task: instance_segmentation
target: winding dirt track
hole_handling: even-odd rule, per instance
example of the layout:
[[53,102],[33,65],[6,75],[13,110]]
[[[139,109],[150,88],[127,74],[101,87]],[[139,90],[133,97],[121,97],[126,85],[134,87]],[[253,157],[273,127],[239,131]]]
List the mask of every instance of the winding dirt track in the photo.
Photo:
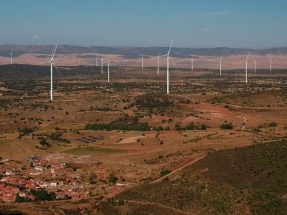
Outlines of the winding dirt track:
[[[244,130],[245,128],[245,123],[247,122],[247,118],[241,114],[239,115],[242,117],[243,121],[241,124],[242,126],[241,125],[241,130]],[[184,95],[179,95],[177,96],[182,97],[190,100],[196,103],[197,102],[196,100]],[[243,106],[235,105],[231,105],[231,106],[244,109],[244,108]],[[207,104],[209,103],[200,102],[203,104]],[[252,108],[255,110],[257,110],[257,108]],[[232,113],[231,111],[228,112]],[[228,105],[230,105],[229,103]],[[262,109],[261,107],[260,109]]]
[[186,167],[195,163],[205,157],[206,157],[205,153],[204,155],[202,155],[194,160],[190,162],[175,170],[166,175],[155,180],[150,183],[153,184],[160,182],[164,179],[178,172]]
[[151,205],[156,206],[160,208],[168,209],[170,211],[174,213],[172,214],[181,215],[186,215],[191,213],[186,213],[180,210],[170,207],[169,207],[165,205],[163,205],[159,203],[152,202],[138,201],[128,200],[128,203],[131,203],[145,205]]

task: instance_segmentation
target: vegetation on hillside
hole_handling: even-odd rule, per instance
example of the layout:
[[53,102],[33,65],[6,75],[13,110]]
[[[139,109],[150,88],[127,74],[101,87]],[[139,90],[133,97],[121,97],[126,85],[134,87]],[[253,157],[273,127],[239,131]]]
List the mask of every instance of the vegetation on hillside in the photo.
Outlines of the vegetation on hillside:
[[[287,191],[286,179],[287,177],[287,141],[279,141],[281,142],[259,144],[246,147],[224,150],[212,153],[192,166],[185,168],[177,179],[168,181],[164,181],[157,184],[147,184],[133,188],[124,192],[100,207],[104,214],[107,206],[113,206],[113,210],[117,210],[119,214],[127,211],[133,214],[164,214],[168,208],[170,215],[176,209],[178,214],[185,213],[206,214],[236,214],[239,212],[242,214],[258,214],[262,215],[277,214],[284,214],[287,210],[287,203],[285,198]],[[119,200],[126,202],[124,207],[118,205]]]

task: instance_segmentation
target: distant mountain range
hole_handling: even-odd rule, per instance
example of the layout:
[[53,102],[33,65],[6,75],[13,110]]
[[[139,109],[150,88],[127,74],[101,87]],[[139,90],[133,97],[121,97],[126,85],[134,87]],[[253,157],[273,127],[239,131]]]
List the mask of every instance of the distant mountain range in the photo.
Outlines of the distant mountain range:
[[[141,55],[156,56],[166,54],[168,50],[168,47],[100,47],[92,46],[88,47],[65,45],[59,45],[57,50],[57,54],[76,54],[91,53],[108,54],[119,55],[125,58],[137,58]],[[256,50],[256,49],[230,48],[223,47],[211,48],[180,48],[174,47],[171,52],[171,56],[181,58],[185,57],[198,56],[222,56],[237,55],[246,54],[250,51],[251,54],[265,55],[269,54],[276,55],[287,55],[287,47],[282,47]],[[9,57],[12,49],[14,57],[19,56],[26,53],[37,54],[51,54],[55,46],[49,45],[0,45],[0,57]]]

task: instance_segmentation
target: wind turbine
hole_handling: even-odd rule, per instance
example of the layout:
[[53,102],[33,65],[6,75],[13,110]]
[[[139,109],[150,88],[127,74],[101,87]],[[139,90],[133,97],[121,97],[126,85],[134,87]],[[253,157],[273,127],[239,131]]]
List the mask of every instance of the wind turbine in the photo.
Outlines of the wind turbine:
[[50,63],[51,76],[50,85],[50,101],[54,100],[53,99],[53,66],[55,67],[59,74],[61,74],[55,64],[54,61],[55,54],[57,49],[57,45],[56,45],[53,52],[52,53],[50,61],[46,62],[43,63]]
[[102,67],[104,63],[107,63],[107,68],[108,82],[110,82],[110,62],[111,58],[109,56],[108,59],[106,62],[104,62],[102,57]]
[[248,72],[248,59],[250,55],[250,53],[249,51],[246,59],[246,74],[245,83],[248,83],[248,76],[247,78]]
[[257,71],[257,58],[256,56],[254,63],[255,69],[254,70],[256,74]]
[[222,74],[222,55],[220,58],[220,77]]
[[271,56],[270,63],[270,73],[272,70],[272,58]]
[[13,49],[11,52],[10,59],[10,63],[13,64]]
[[108,82],[110,82],[110,58],[108,61]]
[[142,71],[144,68],[144,57],[147,55],[142,54],[144,55],[140,55],[142,58]]
[[160,54],[158,57],[157,55],[157,73],[159,76],[159,72],[160,62],[160,56],[161,58]]
[[96,51],[96,68],[98,65],[98,53]]
[[110,57],[107,62],[108,66],[108,84],[110,81]]
[[192,55],[191,62],[191,69],[193,72],[194,68],[194,59]]
[[103,67],[104,61],[103,57],[101,57],[101,72],[103,75]]
[[167,57],[167,94],[169,94],[169,67],[170,53],[173,43],[174,39],[173,38],[167,54],[165,55],[163,55],[163,57]]

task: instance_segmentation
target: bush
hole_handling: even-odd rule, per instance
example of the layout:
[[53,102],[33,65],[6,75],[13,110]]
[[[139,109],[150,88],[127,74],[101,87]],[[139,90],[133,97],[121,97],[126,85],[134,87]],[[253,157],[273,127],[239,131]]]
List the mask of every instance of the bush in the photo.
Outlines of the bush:
[[136,131],[150,131],[150,126],[147,124],[134,124],[116,123],[111,123],[109,124],[87,124],[85,127],[86,130],[119,130]]
[[40,136],[39,141],[40,139],[39,144],[45,147],[47,147],[51,146],[47,141],[47,139],[43,137],[41,137]]
[[190,123],[192,124],[190,124],[186,126],[186,130],[194,130],[195,128],[194,124]]
[[200,130],[206,130],[207,128],[208,127],[204,124],[203,123],[200,127]]
[[271,122],[269,125],[269,127],[276,127],[277,125],[277,123],[275,122]]
[[124,200],[120,199],[118,202],[119,207],[120,206],[124,206],[125,203]]
[[230,130],[234,128],[235,127],[231,124],[233,123],[226,124],[228,123],[225,123],[223,124],[219,127],[223,130]]
[[31,190],[31,194],[35,196],[35,201],[51,201],[56,199],[56,197],[55,193],[50,193],[47,191],[41,188],[42,189],[36,190]]
[[19,129],[21,133],[22,131],[23,135],[27,135],[33,132],[33,130],[32,129],[27,127],[22,127],[24,128]]
[[116,182],[118,179],[113,172],[111,172],[108,177],[108,181],[112,183],[116,183]]
[[172,171],[168,169],[165,169],[161,171],[160,174],[162,176],[164,176],[170,173]]

